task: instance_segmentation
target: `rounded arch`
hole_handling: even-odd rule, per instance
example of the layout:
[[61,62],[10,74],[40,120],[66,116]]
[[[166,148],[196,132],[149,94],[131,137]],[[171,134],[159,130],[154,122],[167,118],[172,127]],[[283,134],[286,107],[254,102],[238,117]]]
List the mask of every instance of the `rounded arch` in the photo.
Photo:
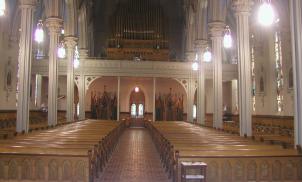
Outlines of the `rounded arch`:
[[130,101],[131,95],[133,92],[135,88],[135,87],[139,87],[140,91],[144,94],[144,106],[145,110],[144,108],[145,112],[146,112],[146,105],[150,103],[150,101],[148,97],[146,95],[148,94],[147,90],[144,86],[143,84],[134,84],[134,86],[133,87],[129,87],[128,91],[127,92],[127,98],[130,98],[128,99],[127,100],[127,106],[129,106],[129,112],[131,111],[130,108]]
[[[145,94],[137,85],[132,91],[129,98],[129,107],[130,115],[133,117],[144,117],[145,109],[145,101],[146,99]],[[138,91],[134,89],[138,88]]]

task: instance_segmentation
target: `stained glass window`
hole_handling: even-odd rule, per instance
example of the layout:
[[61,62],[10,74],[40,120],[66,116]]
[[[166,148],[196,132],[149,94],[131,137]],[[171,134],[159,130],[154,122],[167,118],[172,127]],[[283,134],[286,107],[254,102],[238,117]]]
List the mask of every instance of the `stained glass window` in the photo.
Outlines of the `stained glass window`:
[[279,31],[275,32],[275,64],[276,82],[277,87],[276,89],[277,97],[276,95],[277,103],[277,110],[278,112],[282,112],[283,110],[283,89],[284,81],[283,74],[282,55],[282,47],[281,36]]
[[139,109],[138,113],[140,117],[144,115],[144,108],[143,104],[139,104]]
[[254,35],[252,35],[251,46],[251,60],[252,74],[251,72],[252,80],[252,103],[253,111],[257,110],[256,109],[256,82],[255,65],[255,54]]
[[131,107],[131,116],[134,117],[136,116],[136,104],[132,104]]
[[197,107],[194,103],[193,108],[193,119],[196,119],[197,115]]

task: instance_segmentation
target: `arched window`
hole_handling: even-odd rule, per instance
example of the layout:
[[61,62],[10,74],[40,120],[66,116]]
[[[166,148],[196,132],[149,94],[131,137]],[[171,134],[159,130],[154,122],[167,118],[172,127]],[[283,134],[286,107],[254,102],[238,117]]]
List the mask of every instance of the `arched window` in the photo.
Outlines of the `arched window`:
[[141,118],[144,114],[144,108],[143,104],[139,104],[139,109],[138,114]]
[[194,103],[193,108],[193,119],[196,119],[197,115],[197,107]]
[[132,104],[131,107],[131,116],[133,117],[134,116],[135,118],[136,114],[136,104]]

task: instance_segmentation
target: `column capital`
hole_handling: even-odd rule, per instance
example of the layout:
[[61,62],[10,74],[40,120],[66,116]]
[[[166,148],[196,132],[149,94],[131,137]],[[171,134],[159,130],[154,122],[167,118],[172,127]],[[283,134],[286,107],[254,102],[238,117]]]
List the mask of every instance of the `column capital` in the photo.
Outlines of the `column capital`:
[[193,51],[188,51],[185,53],[186,59],[188,62],[194,61],[195,57],[195,54],[197,54]]
[[79,49],[79,55],[80,59],[83,59],[88,58],[88,50],[86,49]]
[[214,22],[212,22],[208,23],[209,29],[209,31],[211,38],[216,37],[222,37],[223,35],[223,33],[225,29],[225,24],[224,22],[216,21]]
[[19,0],[19,7],[22,8],[34,8],[36,6],[37,2],[37,0]]
[[51,32],[60,33],[61,29],[63,26],[63,20],[59,18],[54,17],[50,17],[46,19],[45,23],[46,27],[50,30],[48,31]]
[[236,14],[241,13],[249,13],[251,10],[253,3],[254,5],[253,0],[233,0],[233,9],[234,9]]
[[67,49],[70,48],[70,49],[74,49],[77,44],[77,42],[78,38],[74,36],[68,36],[64,38]]
[[199,39],[195,40],[195,47],[196,51],[198,51],[206,49],[206,48],[208,45],[208,41],[204,39]]

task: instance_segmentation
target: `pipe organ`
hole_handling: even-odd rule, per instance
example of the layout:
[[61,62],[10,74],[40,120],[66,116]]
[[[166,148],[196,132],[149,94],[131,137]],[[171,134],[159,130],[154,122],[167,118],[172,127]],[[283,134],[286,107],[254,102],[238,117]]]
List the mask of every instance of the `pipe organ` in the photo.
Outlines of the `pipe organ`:
[[108,41],[107,55],[108,59],[131,60],[165,61],[169,61],[169,51],[167,37],[167,21],[165,18],[163,10],[160,4],[159,0],[128,0],[125,2],[119,2],[116,10],[110,19],[111,25],[111,35]]

